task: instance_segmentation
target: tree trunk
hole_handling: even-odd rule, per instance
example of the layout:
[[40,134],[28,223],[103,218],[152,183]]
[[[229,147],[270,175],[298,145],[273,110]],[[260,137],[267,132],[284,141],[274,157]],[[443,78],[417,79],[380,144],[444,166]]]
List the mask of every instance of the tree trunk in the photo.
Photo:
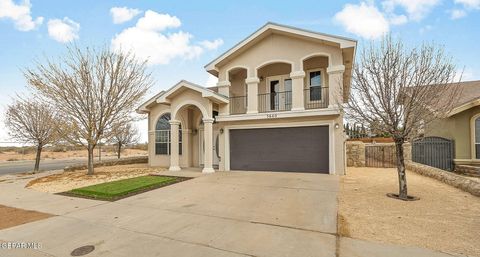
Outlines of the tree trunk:
[[121,150],[122,144],[120,143],[118,143],[118,147],[117,158],[120,159],[121,155]]
[[395,142],[396,151],[397,163],[397,168],[399,183],[399,198],[402,199],[407,199],[408,194],[407,193],[407,184],[405,167],[404,156],[404,151],[403,147],[404,141],[403,139],[396,139]]
[[36,157],[35,162],[34,169],[33,173],[35,173],[39,171],[39,168],[41,156],[41,152],[43,147],[42,144],[38,144],[37,146]]
[[94,158],[94,146],[92,144],[88,144],[87,148],[88,150],[88,160],[87,169],[88,167],[87,175],[93,175],[94,173],[94,164],[93,166]]

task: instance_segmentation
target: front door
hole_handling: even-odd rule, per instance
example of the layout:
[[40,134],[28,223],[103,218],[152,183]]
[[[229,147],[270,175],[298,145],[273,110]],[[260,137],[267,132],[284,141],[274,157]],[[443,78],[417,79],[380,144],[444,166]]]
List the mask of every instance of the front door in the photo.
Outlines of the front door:
[[[214,129],[213,132],[213,165],[212,163],[213,168],[214,168],[218,169],[219,165],[219,130]],[[204,154],[205,150],[204,137],[204,129],[200,128],[198,133],[199,133],[199,151],[199,165],[200,167],[204,167]]]
[[267,82],[267,92],[269,93],[268,104],[267,110],[272,111],[283,111],[291,109],[291,102],[292,80],[286,76],[274,76],[272,77],[268,77]]

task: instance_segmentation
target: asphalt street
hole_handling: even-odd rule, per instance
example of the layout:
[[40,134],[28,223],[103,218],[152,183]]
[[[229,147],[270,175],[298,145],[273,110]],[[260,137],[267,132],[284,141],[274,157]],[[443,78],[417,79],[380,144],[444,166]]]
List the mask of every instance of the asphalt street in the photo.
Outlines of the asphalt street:
[[[28,172],[32,171],[34,166],[34,161],[12,161],[8,162],[0,162],[0,175]],[[62,169],[66,166],[77,164],[82,164],[88,161],[85,159],[61,159],[57,160],[42,160],[40,163],[40,171],[53,170]]]

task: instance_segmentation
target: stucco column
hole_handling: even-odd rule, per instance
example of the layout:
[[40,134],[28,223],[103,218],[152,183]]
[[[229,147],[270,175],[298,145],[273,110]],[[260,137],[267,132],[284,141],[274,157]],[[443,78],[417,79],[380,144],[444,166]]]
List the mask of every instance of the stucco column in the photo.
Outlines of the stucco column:
[[329,103],[328,107],[331,108],[337,107],[339,105],[343,103],[343,74],[345,70],[345,66],[343,65],[335,65],[333,66],[329,66],[327,69],[329,85],[329,99]]
[[204,126],[204,140],[205,140],[204,144],[205,148],[204,159],[204,167],[202,171],[204,173],[211,173],[215,172],[213,168],[213,125],[214,119],[212,118],[203,118]]
[[[218,93],[223,95],[227,97],[229,97],[230,88],[231,84],[230,81],[221,81],[217,83]],[[219,105],[219,115],[229,115],[230,109],[229,105],[225,104],[221,104],[223,105]]]
[[292,111],[300,111],[305,109],[304,104],[304,98],[305,100],[304,91],[304,82],[305,72],[303,71],[295,71],[290,73],[290,77],[292,80]]
[[177,171],[181,170],[179,164],[179,129],[180,121],[176,120],[171,120],[169,121],[170,125],[170,165],[169,170],[172,171]]
[[255,77],[250,77],[245,80],[246,85],[247,83],[248,88],[248,92],[247,99],[248,105],[247,112],[248,114],[253,113],[258,113],[258,89],[259,79]]

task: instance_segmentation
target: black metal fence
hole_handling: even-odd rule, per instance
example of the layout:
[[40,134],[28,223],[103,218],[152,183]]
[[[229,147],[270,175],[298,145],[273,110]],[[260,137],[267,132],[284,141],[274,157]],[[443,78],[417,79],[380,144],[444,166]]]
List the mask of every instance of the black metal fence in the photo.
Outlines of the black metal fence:
[[412,161],[430,166],[449,171],[453,171],[454,167],[453,158],[454,160],[454,141],[440,137],[425,137],[420,139],[414,140],[412,146]]
[[390,144],[378,145],[365,145],[365,166],[370,167],[376,167],[391,168],[396,167],[396,154],[395,145]]
[[266,112],[283,111],[287,111],[291,110],[292,104],[292,92],[290,91],[283,91],[285,92],[280,92],[261,94],[258,95],[258,105],[259,103],[258,110],[260,112]]
[[230,107],[230,114],[242,114],[246,113],[247,107],[247,97],[245,96],[236,96],[228,98],[230,99],[229,105]]
[[304,95],[305,97],[305,109],[327,108],[329,104],[328,94],[328,88],[326,87],[312,87],[305,89]]

